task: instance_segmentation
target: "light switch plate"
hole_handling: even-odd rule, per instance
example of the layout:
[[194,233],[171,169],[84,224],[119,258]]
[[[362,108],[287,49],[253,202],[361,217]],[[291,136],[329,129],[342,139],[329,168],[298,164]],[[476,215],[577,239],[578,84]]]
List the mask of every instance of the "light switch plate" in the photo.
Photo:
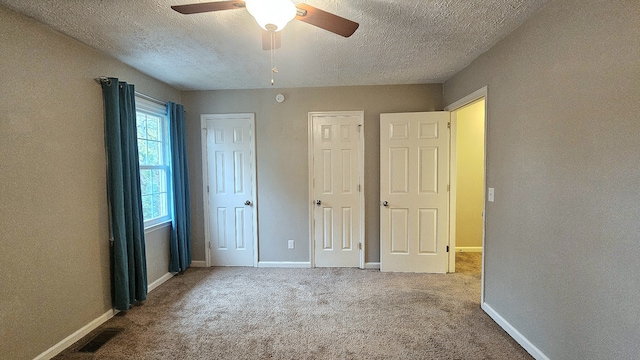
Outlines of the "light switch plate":
[[494,188],[489,187],[488,190],[488,201],[490,202],[494,202]]

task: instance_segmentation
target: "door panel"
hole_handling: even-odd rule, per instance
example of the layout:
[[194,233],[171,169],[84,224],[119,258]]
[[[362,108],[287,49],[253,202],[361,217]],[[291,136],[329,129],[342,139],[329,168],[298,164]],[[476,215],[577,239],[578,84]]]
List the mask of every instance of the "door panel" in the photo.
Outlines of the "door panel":
[[[253,206],[255,202],[254,185],[255,177],[254,154],[254,123],[252,113],[244,116],[234,115],[203,115],[203,125],[206,129],[207,154],[208,204],[209,211],[208,227],[210,243],[210,261],[212,266],[253,266],[255,261],[254,244],[254,213]],[[249,200],[249,205],[244,204]]]
[[358,190],[361,155],[359,150],[361,138],[358,128],[362,120],[362,115],[345,115],[326,113],[311,113],[310,118],[312,149],[312,197],[314,202],[312,212],[312,221],[315,265],[319,267],[358,267],[360,263],[360,251],[358,246],[361,236],[361,209],[360,194]]
[[437,253],[437,231],[438,209],[419,209],[419,235],[420,243],[419,252],[423,254],[427,253],[429,254],[433,254]]
[[381,271],[418,272],[446,272],[448,256],[446,249],[448,242],[448,195],[449,133],[447,129],[449,118],[449,112],[381,114],[381,236]]
[[390,210],[390,216],[391,252],[393,254],[407,254],[409,250],[409,226],[408,217],[409,209],[395,208]]

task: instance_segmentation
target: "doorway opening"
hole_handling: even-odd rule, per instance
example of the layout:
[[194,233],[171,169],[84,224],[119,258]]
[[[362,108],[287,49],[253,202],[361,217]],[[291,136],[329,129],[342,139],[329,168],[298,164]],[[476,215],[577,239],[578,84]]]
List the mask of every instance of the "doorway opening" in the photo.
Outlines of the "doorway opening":
[[456,255],[470,258],[466,264],[473,264],[476,257],[482,272],[482,299],[484,295],[484,259],[486,188],[486,139],[487,117],[487,88],[485,87],[446,107],[445,110],[451,111],[451,138],[450,179],[451,183],[450,202],[450,222],[449,227],[451,248],[449,266],[449,272],[456,272]]

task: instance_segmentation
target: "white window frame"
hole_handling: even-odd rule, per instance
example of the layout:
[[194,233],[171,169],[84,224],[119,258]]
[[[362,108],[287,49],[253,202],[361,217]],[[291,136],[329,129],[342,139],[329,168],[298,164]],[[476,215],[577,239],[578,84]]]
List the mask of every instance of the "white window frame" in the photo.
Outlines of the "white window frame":
[[167,215],[143,221],[145,230],[159,225],[171,222],[173,218],[173,197],[172,176],[169,127],[169,120],[166,105],[162,105],[156,102],[149,100],[137,93],[135,97],[136,107],[136,120],[138,111],[139,112],[161,118],[160,124],[161,130],[163,147],[162,151],[163,161],[163,165],[146,165],[140,164],[140,171],[146,170],[161,169],[165,170],[166,176],[166,187]]

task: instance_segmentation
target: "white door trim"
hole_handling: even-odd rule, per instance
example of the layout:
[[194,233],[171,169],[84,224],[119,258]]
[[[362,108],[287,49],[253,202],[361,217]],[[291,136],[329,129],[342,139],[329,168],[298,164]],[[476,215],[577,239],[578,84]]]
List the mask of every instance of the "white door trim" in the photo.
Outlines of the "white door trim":
[[456,176],[457,172],[456,161],[456,151],[455,153],[457,130],[457,118],[455,111],[477,100],[484,98],[485,102],[484,141],[484,150],[485,154],[484,161],[484,176],[483,180],[485,192],[483,203],[482,238],[482,260],[481,283],[481,304],[484,304],[484,274],[485,248],[486,210],[487,164],[487,155],[488,99],[488,86],[483,87],[444,108],[452,113],[451,121],[450,162],[450,205],[449,209],[450,213],[450,234],[449,245],[451,250],[449,254],[449,272],[455,272],[455,250],[456,202]]
[[201,114],[201,144],[202,164],[203,186],[202,192],[203,200],[204,222],[204,233],[205,241],[204,245],[205,249],[205,267],[211,267],[210,252],[210,247],[211,241],[209,231],[210,227],[209,214],[208,180],[208,162],[207,139],[207,132],[206,121]]
[[457,113],[455,110],[450,112],[450,134],[449,169],[450,173],[449,180],[449,238],[448,240],[450,249],[449,255],[448,268],[449,273],[455,273],[456,233],[457,219],[456,215],[457,191]]
[[[486,103],[486,99],[488,94],[488,87],[486,86],[480,89],[479,89],[457,101],[449,105],[444,108],[445,111],[454,111],[484,97]],[[486,104],[485,107],[486,109]]]
[[255,123],[255,113],[236,113],[234,114],[201,114],[201,135],[202,157],[203,189],[204,225],[205,243],[205,266],[208,267],[212,266],[210,253],[211,247],[211,239],[209,231],[210,227],[209,217],[210,213],[209,198],[207,189],[208,185],[208,161],[207,138],[207,129],[206,120],[239,119],[247,119],[251,120],[253,128],[253,135],[252,144],[254,151],[253,155],[252,174],[253,208],[254,208],[253,215],[253,266],[258,268],[258,234],[257,219],[258,213],[257,178],[256,173],[257,155],[255,151],[256,132]]
[[364,156],[365,152],[364,141],[364,111],[327,111],[325,112],[308,112],[308,170],[309,176],[308,180],[309,196],[309,231],[310,267],[315,267],[314,220],[314,195],[313,191],[314,169],[314,159],[313,155],[314,151],[313,120],[313,116],[319,115],[330,116],[359,116],[358,124],[359,126],[359,152],[358,156],[359,188],[359,205],[360,209],[359,214],[360,237],[358,240],[360,251],[359,269],[365,269],[365,255],[366,251],[365,244],[365,203],[364,164]]

